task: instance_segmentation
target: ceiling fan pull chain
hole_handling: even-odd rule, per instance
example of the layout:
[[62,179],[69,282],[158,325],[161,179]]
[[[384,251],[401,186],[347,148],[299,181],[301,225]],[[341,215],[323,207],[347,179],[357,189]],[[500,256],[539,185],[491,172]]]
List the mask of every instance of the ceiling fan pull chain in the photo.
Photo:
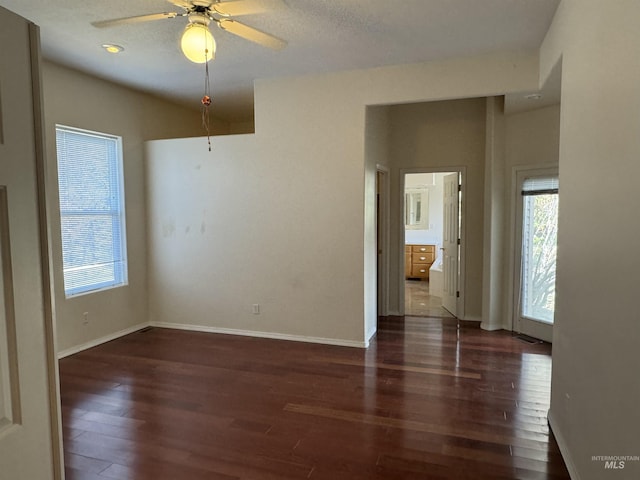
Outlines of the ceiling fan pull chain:
[[[210,111],[209,111],[212,100],[210,94],[210,81],[209,70],[208,66],[209,62],[205,62],[205,76],[204,95],[201,101],[202,105],[202,123],[205,130],[207,134],[208,150],[211,151],[210,128]],[[205,48],[205,56],[207,52]]]

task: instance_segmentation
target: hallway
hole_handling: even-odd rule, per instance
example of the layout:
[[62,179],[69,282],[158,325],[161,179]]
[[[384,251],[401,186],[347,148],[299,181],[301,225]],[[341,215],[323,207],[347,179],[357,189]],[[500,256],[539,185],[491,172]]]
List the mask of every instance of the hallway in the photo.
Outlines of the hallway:
[[447,318],[455,318],[447,310],[442,307],[442,301],[440,297],[430,295],[429,290],[429,280],[405,280],[405,314],[409,316],[434,317]]

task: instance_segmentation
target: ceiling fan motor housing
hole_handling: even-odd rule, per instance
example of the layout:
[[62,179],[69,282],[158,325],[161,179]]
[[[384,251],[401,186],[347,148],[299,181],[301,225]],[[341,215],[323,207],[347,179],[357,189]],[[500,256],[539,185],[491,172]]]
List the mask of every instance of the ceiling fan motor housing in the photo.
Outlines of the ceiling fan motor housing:
[[200,7],[206,9],[207,9],[213,5],[215,3],[219,3],[216,1],[198,0],[194,0],[190,2],[194,7]]
[[211,23],[211,18],[207,12],[192,11],[187,16],[189,23],[196,24],[201,24],[207,26]]

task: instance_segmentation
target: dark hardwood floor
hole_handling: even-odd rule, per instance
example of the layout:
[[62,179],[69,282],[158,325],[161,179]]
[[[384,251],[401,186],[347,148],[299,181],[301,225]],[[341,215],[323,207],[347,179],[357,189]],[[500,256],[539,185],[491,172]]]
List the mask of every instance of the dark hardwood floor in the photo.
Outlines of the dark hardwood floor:
[[551,361],[549,344],[527,344],[504,332],[486,332],[476,328],[457,328],[455,319],[393,318],[381,320],[378,335],[368,350],[154,328],[132,334],[59,361],[67,480],[154,480],[421,479],[569,479],[568,473],[545,420],[549,402]]

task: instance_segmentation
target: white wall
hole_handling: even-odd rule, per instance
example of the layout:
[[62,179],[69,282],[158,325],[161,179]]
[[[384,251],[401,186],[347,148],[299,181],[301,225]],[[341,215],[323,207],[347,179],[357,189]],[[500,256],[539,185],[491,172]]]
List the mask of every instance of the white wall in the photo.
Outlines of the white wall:
[[640,478],[640,461],[626,462],[623,470],[604,469],[604,461],[592,461],[592,455],[640,455],[640,385],[638,373],[640,362],[640,323],[638,319],[638,286],[640,282],[640,257],[636,247],[640,242],[640,227],[636,219],[639,206],[637,185],[640,174],[640,59],[636,47],[640,42],[637,20],[640,16],[640,2],[633,0],[606,2],[598,0],[563,0],[541,49],[541,70],[544,75],[562,60],[562,96],[560,126],[560,193],[556,318],[554,327],[553,369],[550,420],[574,479],[591,480]]
[[[371,164],[365,157],[366,106],[492,95],[497,92],[532,89],[537,85],[536,54],[499,54],[475,58],[296,78],[258,80],[255,86],[256,135],[216,138],[210,155],[198,140],[169,140],[148,143],[150,317],[154,322],[213,330],[253,332],[257,334],[302,337],[363,345],[375,318],[375,243],[371,222],[375,192]],[[262,314],[251,315],[251,304],[260,303]],[[479,296],[473,300],[475,311],[479,311]],[[484,101],[480,101],[478,109],[484,111]],[[480,172],[475,185],[482,185]]]
[[[190,110],[51,63],[45,62],[43,72],[44,99],[47,148],[53,258],[58,350],[64,354],[99,339],[146,323],[148,319],[147,306],[147,269],[145,193],[143,159],[144,140],[202,134],[201,119],[199,110]],[[65,299],[63,283],[60,226],[58,211],[57,172],[55,133],[55,124],[60,124],[123,136],[123,145],[128,259],[129,263],[129,286]],[[226,125],[214,123],[213,128],[227,131]],[[83,325],[83,313],[88,312],[89,325]]]

